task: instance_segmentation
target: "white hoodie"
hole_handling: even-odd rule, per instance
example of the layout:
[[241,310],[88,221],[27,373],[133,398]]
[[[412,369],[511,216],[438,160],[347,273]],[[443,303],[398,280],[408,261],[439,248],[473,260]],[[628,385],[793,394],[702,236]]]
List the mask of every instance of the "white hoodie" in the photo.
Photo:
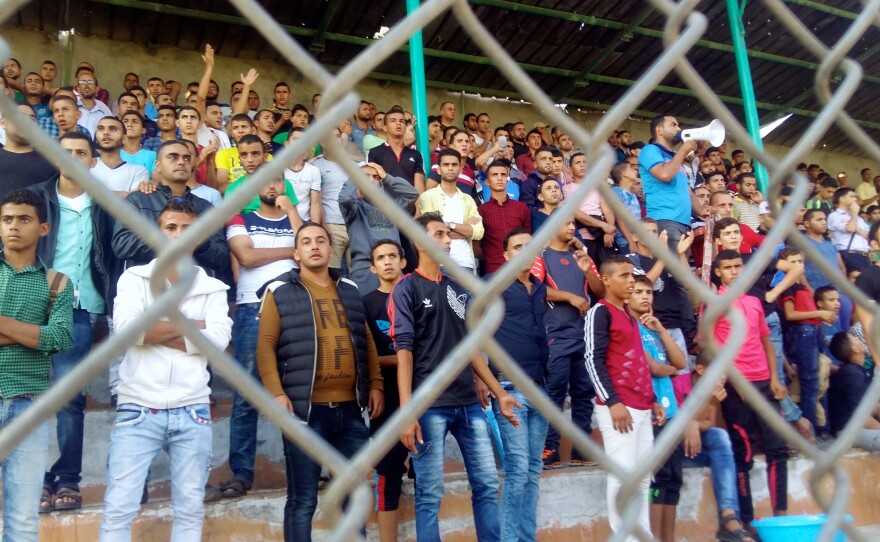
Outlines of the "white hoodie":
[[[209,375],[207,369],[207,359],[189,339],[184,337],[186,352],[162,345],[144,344],[144,333],[127,351],[119,369],[118,404],[133,403],[154,409],[168,409],[209,402]],[[200,332],[219,349],[224,350],[230,341],[232,321],[229,317],[226,291],[229,287],[217,279],[208,276],[203,269],[198,268],[194,285],[177,306],[186,318],[205,321],[205,328]],[[130,267],[120,276],[114,307],[114,324],[117,332],[132,324],[153,302],[149,282],[156,260],[146,265]]]

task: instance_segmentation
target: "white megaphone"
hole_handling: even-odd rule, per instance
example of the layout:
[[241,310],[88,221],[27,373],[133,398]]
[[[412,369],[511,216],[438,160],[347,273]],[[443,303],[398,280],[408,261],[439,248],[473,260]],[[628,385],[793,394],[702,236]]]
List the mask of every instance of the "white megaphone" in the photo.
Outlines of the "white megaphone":
[[714,147],[718,147],[724,142],[725,136],[725,129],[722,123],[719,119],[715,119],[708,125],[703,127],[684,130],[681,131],[681,140],[686,141],[690,140],[707,141]]

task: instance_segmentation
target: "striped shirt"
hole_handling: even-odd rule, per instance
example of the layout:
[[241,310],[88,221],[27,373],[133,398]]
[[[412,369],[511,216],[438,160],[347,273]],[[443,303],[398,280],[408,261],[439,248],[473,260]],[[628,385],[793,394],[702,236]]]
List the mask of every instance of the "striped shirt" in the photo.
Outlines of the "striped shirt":
[[[54,302],[50,314],[45,314],[50,296],[46,276],[46,268],[39,259],[34,264],[19,271],[6,262],[4,254],[0,253],[0,315],[25,323],[40,325],[40,335],[37,349],[32,349],[16,343],[0,345],[0,397],[9,398],[25,395],[40,395],[48,389],[52,355],[68,349],[73,345],[72,330],[73,285],[70,281]],[[0,330],[0,337],[5,338]]]
[[760,221],[759,204],[744,198],[741,195],[737,194],[733,199],[735,214],[740,223],[749,226],[752,230],[757,230],[760,225]]

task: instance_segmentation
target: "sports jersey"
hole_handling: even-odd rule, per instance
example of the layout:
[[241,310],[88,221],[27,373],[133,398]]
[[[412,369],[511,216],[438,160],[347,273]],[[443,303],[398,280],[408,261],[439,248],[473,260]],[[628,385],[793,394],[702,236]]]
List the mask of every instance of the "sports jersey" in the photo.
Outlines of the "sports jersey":
[[237,215],[230,220],[227,227],[227,240],[243,235],[250,236],[254,248],[258,249],[269,248],[290,248],[291,254],[290,259],[276,261],[257,267],[248,267],[240,266],[239,277],[237,288],[236,303],[258,303],[257,290],[274,278],[286,273],[296,265],[293,259],[294,233],[287,215],[277,219],[264,218],[257,212]]

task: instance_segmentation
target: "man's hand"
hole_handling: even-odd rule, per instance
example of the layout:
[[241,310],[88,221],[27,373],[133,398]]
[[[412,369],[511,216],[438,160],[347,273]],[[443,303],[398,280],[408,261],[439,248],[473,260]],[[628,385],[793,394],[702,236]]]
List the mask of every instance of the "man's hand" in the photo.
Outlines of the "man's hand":
[[696,150],[698,145],[697,141],[693,140],[687,140],[682,143],[680,148],[678,152],[683,154],[685,156]]
[[381,415],[384,410],[384,394],[382,390],[375,389],[371,389],[369,393],[368,410],[371,420]]
[[583,317],[589,309],[589,301],[582,297],[570,293],[569,303],[579,311],[581,317]]
[[290,119],[292,115],[292,111],[289,109],[285,109],[281,111],[282,120],[285,121],[290,120]]
[[486,385],[478,376],[475,380],[476,392],[478,396],[479,401],[481,405],[484,409],[490,406],[490,391]]
[[652,413],[654,417],[653,425],[662,426],[666,423],[666,413],[664,407],[658,403],[654,401],[652,408]]
[[763,195],[760,191],[756,190],[750,194],[750,200],[754,203],[760,203],[764,201],[764,199]]
[[588,254],[584,250],[580,249],[574,251],[574,256],[579,269],[585,274],[590,273],[592,269],[592,260]]
[[665,329],[659,319],[655,317],[652,313],[645,313],[640,316],[639,319],[642,324],[649,329],[657,333],[661,333]]
[[830,325],[834,324],[837,319],[837,315],[835,312],[826,310],[819,310],[820,318],[825,324]]
[[688,231],[680,238],[677,244],[677,253],[680,255],[686,254],[690,248],[693,242],[694,238],[693,231]]
[[289,398],[285,393],[274,397],[277,404],[280,406],[290,414],[293,415],[294,411],[292,403]]
[[275,202],[275,206],[286,213],[290,213],[294,211],[296,207],[292,202],[288,196],[282,194],[277,196]]
[[499,409],[509,423],[515,427],[519,427],[521,424],[514,411],[514,407],[521,409],[523,408],[522,406],[513,396],[506,392],[497,398],[499,405]]
[[855,201],[849,206],[849,211],[852,216],[856,216],[858,215],[860,211],[860,207],[857,201]]
[[[248,87],[252,87],[255,81],[258,79],[259,75],[255,68],[251,68],[246,74],[240,74],[241,81]],[[248,97],[243,97],[244,100]]]
[[713,395],[719,402],[723,402],[727,398],[728,394],[724,382],[722,381],[717,385],[713,391]]
[[692,420],[688,425],[683,436],[683,446],[685,457],[693,458],[701,452],[701,433],[699,429],[699,423]]
[[781,383],[777,377],[771,377],[770,384],[771,390],[776,400],[779,401],[783,400],[787,395],[787,388]]
[[376,172],[379,177],[383,180],[387,177],[387,173],[382,166],[374,162],[370,162],[366,166],[373,168]]
[[614,241],[615,235],[612,233],[605,233],[603,236],[603,240],[605,248],[610,248],[614,245]]
[[660,232],[658,236],[658,240],[662,246],[667,246],[668,244],[668,234],[666,230],[664,230]]
[[621,403],[619,402],[609,408],[609,412],[611,417],[613,429],[621,433],[627,433],[633,430],[633,419],[627,408]]
[[150,181],[143,181],[138,185],[137,190],[145,194],[151,194],[155,192],[158,188],[158,184]]
[[210,44],[206,44],[204,53],[202,57],[204,64],[209,67],[213,67],[215,63],[214,54],[214,49]]
[[416,444],[423,444],[422,431],[417,420],[405,428],[401,436],[401,442],[406,448],[415,454],[417,453]]
[[216,153],[219,148],[220,144],[219,138],[215,136],[212,139],[209,145],[203,148],[200,154],[200,156],[203,160],[214,153]]

